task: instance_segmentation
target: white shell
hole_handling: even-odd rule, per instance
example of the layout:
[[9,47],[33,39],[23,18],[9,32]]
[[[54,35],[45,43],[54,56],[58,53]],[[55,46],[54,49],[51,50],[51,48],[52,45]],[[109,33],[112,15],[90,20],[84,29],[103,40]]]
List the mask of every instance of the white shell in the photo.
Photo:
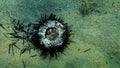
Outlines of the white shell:
[[[59,22],[55,20],[48,20],[48,21],[44,23],[44,25],[39,28],[39,30],[38,35],[41,36],[40,40],[40,44],[46,45],[44,46],[47,48],[54,46],[59,46],[63,44],[63,37],[62,39],[63,35],[64,31],[65,33],[64,25],[63,25]],[[52,28],[50,27],[55,27],[58,31],[59,35],[58,36],[55,40],[49,40],[49,39],[45,37],[46,30],[49,28]]]

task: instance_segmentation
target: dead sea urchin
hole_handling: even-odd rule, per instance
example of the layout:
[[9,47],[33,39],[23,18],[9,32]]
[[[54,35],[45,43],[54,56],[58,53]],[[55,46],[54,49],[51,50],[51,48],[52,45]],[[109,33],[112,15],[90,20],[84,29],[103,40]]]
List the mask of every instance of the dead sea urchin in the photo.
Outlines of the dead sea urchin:
[[59,52],[63,52],[63,51],[65,48],[68,43],[69,45],[69,39],[71,30],[68,28],[67,24],[64,24],[62,19],[61,18],[57,18],[56,15],[52,14],[51,13],[48,17],[45,15],[40,17],[42,18],[37,22],[39,23],[35,25],[34,28],[36,32],[34,33],[31,39],[33,44],[36,48],[41,50],[41,55],[45,56],[46,57],[48,55],[52,56],[50,57],[57,56],[58,51]]

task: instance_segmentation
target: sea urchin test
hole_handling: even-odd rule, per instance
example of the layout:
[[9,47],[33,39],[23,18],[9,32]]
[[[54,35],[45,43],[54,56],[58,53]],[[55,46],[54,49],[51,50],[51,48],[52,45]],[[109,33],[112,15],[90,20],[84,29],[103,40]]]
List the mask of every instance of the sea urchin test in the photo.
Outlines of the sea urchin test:
[[45,45],[46,48],[52,47],[59,46],[63,44],[63,35],[65,31],[65,29],[63,25],[58,21],[54,20],[49,20],[45,22],[44,25],[42,25],[39,29],[38,35],[42,38],[38,39],[40,40],[40,44]]

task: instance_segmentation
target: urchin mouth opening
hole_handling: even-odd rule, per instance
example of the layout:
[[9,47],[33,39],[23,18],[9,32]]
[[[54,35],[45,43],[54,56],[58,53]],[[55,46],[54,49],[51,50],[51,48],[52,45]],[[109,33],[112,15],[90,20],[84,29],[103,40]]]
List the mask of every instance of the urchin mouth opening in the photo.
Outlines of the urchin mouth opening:
[[66,30],[65,29],[64,25],[61,24],[61,22],[54,20],[49,20],[45,22],[44,25],[40,26],[39,29],[38,35],[40,36],[39,40],[41,45],[44,45],[46,48],[59,46],[63,44],[64,40],[63,39],[63,35]]

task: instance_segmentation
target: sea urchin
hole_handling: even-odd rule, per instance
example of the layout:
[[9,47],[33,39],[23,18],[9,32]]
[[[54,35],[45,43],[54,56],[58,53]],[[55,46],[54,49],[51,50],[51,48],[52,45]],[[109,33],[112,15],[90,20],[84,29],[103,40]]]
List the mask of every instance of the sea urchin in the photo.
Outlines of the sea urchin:
[[58,18],[56,18],[56,15],[52,14],[51,13],[48,17],[45,15],[40,17],[42,18],[38,21],[39,23],[34,26],[34,29],[37,31],[33,34],[32,38],[32,42],[33,44],[36,48],[41,50],[41,55],[45,56],[46,57],[48,55],[52,56],[50,57],[57,56],[57,52],[63,52],[63,51],[67,44],[69,44],[69,39],[71,30],[68,28],[67,24],[64,24],[62,19]]

